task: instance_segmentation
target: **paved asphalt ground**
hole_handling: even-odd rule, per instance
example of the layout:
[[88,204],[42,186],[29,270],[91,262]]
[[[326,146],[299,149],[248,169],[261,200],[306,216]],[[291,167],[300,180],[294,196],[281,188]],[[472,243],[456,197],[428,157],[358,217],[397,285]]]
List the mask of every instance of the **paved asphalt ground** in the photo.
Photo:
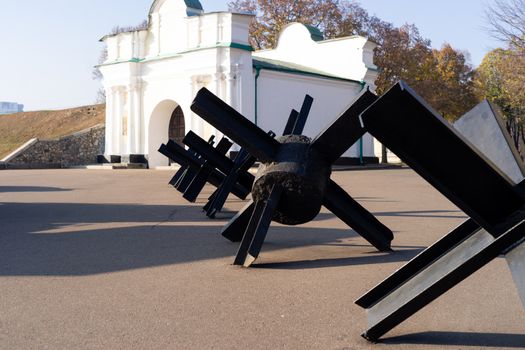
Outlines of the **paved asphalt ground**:
[[359,336],[366,327],[366,312],[354,304],[354,300],[463,220],[465,215],[409,169],[334,172],[333,178],[395,232],[394,253],[380,254],[330,213],[323,211],[314,222],[297,227],[272,226],[256,266],[248,269],[231,266],[237,246],[219,236],[219,229],[243,203],[231,197],[220,220],[207,220],[200,209],[212,189],[207,187],[197,203],[189,205],[167,182],[173,173],[169,171],[132,171],[62,170],[0,171],[0,349],[390,349],[525,348],[525,315],[504,259],[498,258],[388,334],[383,344],[370,344]]

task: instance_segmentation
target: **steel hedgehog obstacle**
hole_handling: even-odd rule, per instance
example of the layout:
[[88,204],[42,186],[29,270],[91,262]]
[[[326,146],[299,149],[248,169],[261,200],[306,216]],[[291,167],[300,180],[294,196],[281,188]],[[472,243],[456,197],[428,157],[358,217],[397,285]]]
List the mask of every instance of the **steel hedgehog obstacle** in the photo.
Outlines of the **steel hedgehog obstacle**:
[[[221,210],[231,189],[231,187],[238,177],[247,172],[251,166],[253,166],[257,159],[249,153],[246,149],[242,148],[236,155],[232,169],[227,175],[225,180],[212,196],[204,208],[207,216],[213,218],[217,212]],[[293,109],[288,119],[287,123],[283,132],[283,136],[288,135],[299,135],[303,132],[313,101],[313,97],[306,95],[302,106],[300,112]],[[268,135],[275,138],[275,135],[272,131],[268,131]]]
[[251,190],[252,199],[226,226],[222,232],[223,236],[234,242],[241,242],[234,264],[248,267],[257,259],[272,220],[287,225],[296,225],[308,222],[315,218],[323,205],[341,219],[380,251],[389,251],[393,233],[330,178],[332,164],[366,132],[359,122],[359,114],[378,98],[367,90],[363,91],[349,108],[326,129],[313,139],[300,135],[287,135],[274,139],[208,90],[204,88],[199,91],[191,107],[193,111],[244,149],[261,163]]
[[[180,164],[183,171],[179,170],[170,183],[174,183],[179,191],[183,193],[184,198],[190,201],[195,201],[195,199],[207,182],[216,187],[220,186],[225,178],[224,174],[211,166],[208,161],[197,155],[196,152],[190,149],[186,149],[171,139],[168,143],[160,146],[159,152],[163,154],[172,160]],[[233,185],[231,193],[244,200],[250,192],[250,178],[243,181],[239,181]],[[206,144],[211,148],[218,152],[212,145],[203,140],[201,141]],[[223,150],[225,154],[231,145],[230,141],[226,139],[228,146],[227,150]]]
[[[169,183],[175,187],[179,192],[183,193],[183,198],[191,202],[194,202],[211,176],[212,169],[209,165],[209,162],[201,157],[190,144],[187,151],[180,147],[173,141],[169,140],[168,145],[162,145],[159,151],[164,154],[164,148],[170,149],[173,152],[181,154],[188,153],[191,157],[195,157],[202,163],[198,169],[192,168],[188,162],[180,162],[181,167]],[[222,138],[219,142],[214,150],[219,153],[224,154],[229,150],[232,144],[227,138]],[[214,141],[215,136],[211,136],[206,144],[208,147],[213,149]],[[205,141],[199,138],[200,141],[204,142]],[[177,159],[173,159],[172,160],[177,161]]]
[[[184,193],[185,190],[191,182],[192,178],[196,175],[188,164],[181,164],[179,169],[169,182],[172,186],[182,193]],[[213,134],[208,140],[208,144],[213,146],[215,142],[215,137]],[[195,152],[192,153],[196,156],[198,155]],[[164,147],[167,145],[162,145],[161,148]]]
[[[253,175],[247,171],[256,163],[256,158],[249,153],[245,148],[241,148],[235,157],[233,162],[223,154],[219,154],[202,142],[199,137],[190,131],[183,141],[187,145],[196,149],[198,153],[226,175],[222,183],[212,195],[203,209],[208,217],[214,218],[216,213],[221,211],[229,194],[232,190],[232,186],[241,178],[249,179],[249,188],[253,186],[254,179]],[[283,135],[293,135],[302,133],[314,99],[310,95],[306,95],[300,111],[292,110],[283,133]],[[272,138],[276,136],[272,130],[266,133]]]
[[[356,301],[359,306],[367,309],[369,325],[363,336],[374,342],[402,322],[501,254],[505,256],[513,276],[518,291],[525,307],[525,167],[495,109],[487,102],[482,103],[466,114],[452,127],[403,82],[399,82],[360,115],[365,127],[376,138],[394,152],[433,186],[468,215],[468,219]],[[443,154],[448,155],[446,164],[442,163]]]
[[[216,148],[212,147],[214,142],[214,135],[207,142],[191,131],[181,141],[188,147],[188,151],[172,140],[160,146],[159,152],[176,162],[180,164],[180,168],[170,182],[179,192],[183,193],[183,197],[193,203],[208,181],[217,187],[216,191],[211,195],[203,209],[208,217],[214,218],[216,213],[222,210],[224,204],[230,192],[244,200],[249,193],[254,181],[254,176],[247,171],[255,164],[256,159],[244,149],[240,149],[233,161],[225,155],[233,144],[224,136]],[[313,100],[312,96],[306,95],[300,111],[292,110],[282,135],[302,134]],[[267,133],[270,137],[276,137],[272,130]]]

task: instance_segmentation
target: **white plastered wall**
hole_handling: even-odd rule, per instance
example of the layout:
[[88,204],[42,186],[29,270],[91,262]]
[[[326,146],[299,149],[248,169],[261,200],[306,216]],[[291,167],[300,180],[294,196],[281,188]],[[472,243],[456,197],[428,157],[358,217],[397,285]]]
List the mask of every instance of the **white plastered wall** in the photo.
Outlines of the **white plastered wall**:
[[377,45],[364,37],[358,36],[346,37],[332,40],[314,41],[307,27],[299,23],[292,23],[284,28],[279,37],[278,44],[274,50],[265,50],[254,53],[254,56],[289,62],[318,70],[343,78],[360,81],[365,81],[373,90],[375,86],[374,82],[377,76],[377,67],[373,62],[373,58],[374,50]]
[[[306,93],[312,96],[314,100],[303,134],[312,138],[329,125],[347,109],[356,96],[361,91],[362,86],[355,82],[348,82],[316,77],[272,71],[262,69],[258,81],[258,124],[264,131],[273,130],[277,135],[281,135],[292,109],[300,110]],[[374,157],[373,138],[368,134],[363,139],[363,157]],[[359,145],[355,144],[342,156],[347,157],[358,158],[360,154]],[[341,136],[344,137],[344,130]]]

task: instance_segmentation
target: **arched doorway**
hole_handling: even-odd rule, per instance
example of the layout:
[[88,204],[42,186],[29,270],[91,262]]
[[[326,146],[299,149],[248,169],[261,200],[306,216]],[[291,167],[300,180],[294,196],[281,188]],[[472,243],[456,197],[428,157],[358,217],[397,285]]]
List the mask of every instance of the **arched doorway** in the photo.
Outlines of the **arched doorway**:
[[185,129],[184,114],[181,107],[177,106],[173,112],[170,119],[169,126],[168,134],[170,139],[175,141],[181,145],[183,145],[182,141],[185,135]]
[[170,163],[168,158],[158,152],[160,145],[167,142],[170,138],[180,143],[185,133],[184,114],[179,104],[171,100],[166,100],[159,103],[152,111],[149,122],[148,135],[148,160],[150,168],[154,168],[160,166],[166,166]]

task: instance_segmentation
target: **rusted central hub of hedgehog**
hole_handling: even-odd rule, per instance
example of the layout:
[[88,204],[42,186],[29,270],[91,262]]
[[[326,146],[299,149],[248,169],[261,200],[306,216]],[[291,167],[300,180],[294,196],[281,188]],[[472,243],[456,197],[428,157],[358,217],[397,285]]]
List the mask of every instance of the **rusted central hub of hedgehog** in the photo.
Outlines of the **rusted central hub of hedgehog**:
[[274,185],[280,185],[283,189],[280,200],[273,217],[274,221],[289,225],[296,225],[308,222],[314,219],[320,210],[331,173],[331,164],[319,153],[310,146],[312,139],[301,135],[288,135],[277,138],[281,145],[274,162],[261,164],[258,171],[252,190],[252,194],[254,201],[266,200]]

